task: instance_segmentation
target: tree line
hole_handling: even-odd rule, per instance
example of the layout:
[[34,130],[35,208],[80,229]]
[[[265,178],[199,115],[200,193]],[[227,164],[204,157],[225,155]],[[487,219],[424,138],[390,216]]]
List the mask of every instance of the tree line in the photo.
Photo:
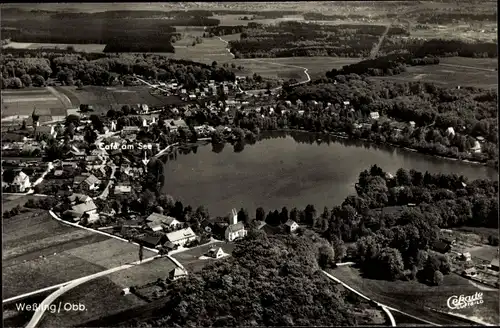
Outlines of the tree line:
[[8,53],[0,55],[1,88],[19,88],[31,86],[45,86],[48,79],[56,79],[64,85],[74,85],[78,82],[84,85],[108,86],[115,81],[111,74],[116,74],[124,78],[130,75],[135,74],[163,81],[176,80],[180,83],[190,86],[199,82],[212,79],[216,81],[234,81],[235,75],[230,68],[216,65],[210,65],[184,60],[176,60],[158,55],[115,55],[95,56],[91,54],[66,54],[62,56],[58,53],[39,53],[37,57],[15,57]]
[[410,54],[400,54],[396,55],[389,55],[361,61],[357,63],[346,65],[341,69],[333,69],[325,73],[326,77],[333,80],[338,75],[347,75],[351,74],[377,76],[386,76],[384,75],[392,76],[406,71],[406,65],[411,66],[434,65],[439,64],[440,60],[436,57],[432,57],[416,58]]

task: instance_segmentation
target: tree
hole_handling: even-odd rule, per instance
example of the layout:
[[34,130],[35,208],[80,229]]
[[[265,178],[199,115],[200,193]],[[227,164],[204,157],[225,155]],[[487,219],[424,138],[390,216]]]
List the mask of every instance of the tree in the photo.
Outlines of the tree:
[[41,75],[35,75],[32,80],[32,84],[36,87],[44,87],[46,84],[45,78]]
[[387,275],[390,280],[395,280],[399,278],[402,274],[404,269],[404,265],[403,260],[401,254],[397,249],[391,248],[385,248],[381,250],[377,263],[380,265],[376,268],[378,269],[379,276]]
[[86,128],[85,131],[84,136],[84,140],[89,144],[94,144],[97,139],[97,134],[94,130],[90,128]]
[[31,75],[25,74],[21,76],[20,79],[25,87],[27,87],[31,86],[32,82],[32,80],[30,76]]
[[401,168],[397,170],[396,174],[396,178],[399,186],[411,186],[411,182],[412,180],[409,172],[406,170],[402,168]]
[[262,207],[258,207],[256,210],[256,220],[259,221],[264,221],[265,219],[265,211]]
[[444,278],[442,272],[438,270],[437,269],[434,273],[433,280],[434,285],[438,286],[442,284]]
[[250,216],[248,214],[247,210],[243,208],[242,208],[238,211],[237,215],[238,221],[244,222],[247,225],[249,225],[251,220]]
[[210,217],[208,210],[205,206],[200,206],[196,209],[195,214],[195,216],[199,218],[201,221],[207,219],[211,218]]
[[218,65],[217,61],[213,61],[212,63],[212,67],[216,67]]
[[324,245],[319,248],[318,253],[318,263],[320,267],[324,269],[333,267],[335,264],[335,254],[333,248],[325,245]]

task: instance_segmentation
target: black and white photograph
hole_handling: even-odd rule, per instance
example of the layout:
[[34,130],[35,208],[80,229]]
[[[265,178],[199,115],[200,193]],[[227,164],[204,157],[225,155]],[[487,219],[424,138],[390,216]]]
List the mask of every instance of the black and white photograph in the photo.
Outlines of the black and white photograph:
[[428,0],[417,1],[120,2],[25,2],[0,4],[0,40],[2,223],[2,298],[3,326],[29,328],[80,327],[342,327],[499,326],[499,273],[498,24],[496,0]]

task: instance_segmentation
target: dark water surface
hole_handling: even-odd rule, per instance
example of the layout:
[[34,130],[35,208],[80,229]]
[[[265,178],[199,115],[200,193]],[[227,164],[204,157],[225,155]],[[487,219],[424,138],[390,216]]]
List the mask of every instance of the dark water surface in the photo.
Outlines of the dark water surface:
[[[394,148],[369,145],[363,142],[351,141],[299,132],[290,134],[274,133],[253,145],[246,145],[242,152],[235,152],[232,145],[227,144],[220,153],[213,152],[211,145],[197,147],[195,154],[178,154],[175,159],[168,159],[165,164],[165,182],[164,191],[182,202],[195,208],[200,205],[206,206],[212,215],[225,215],[230,213],[231,209],[245,207],[253,216],[257,207],[262,206],[266,211],[280,209],[284,206],[303,208],[309,204],[313,204],[319,212],[325,206],[340,205],[347,196],[355,194],[354,185],[357,181],[360,172],[374,164],[378,165],[387,172],[395,173],[399,168],[414,169],[418,171],[436,173],[453,173],[466,176],[469,180],[480,179],[490,179],[499,180],[497,170],[484,166],[443,159]],[[318,143],[316,138],[322,138],[322,142]]]

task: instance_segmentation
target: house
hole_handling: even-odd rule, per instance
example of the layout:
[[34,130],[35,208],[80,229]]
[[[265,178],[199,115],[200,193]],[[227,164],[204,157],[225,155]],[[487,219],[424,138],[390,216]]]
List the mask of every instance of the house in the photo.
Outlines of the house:
[[41,135],[51,136],[55,138],[57,135],[57,133],[54,126],[50,126],[46,125],[47,126],[38,126],[36,129],[36,136],[43,136]]
[[489,267],[490,267],[490,269],[498,272],[499,270],[499,258],[496,258],[492,260]]
[[146,220],[148,222],[158,222],[165,226],[172,227],[180,226],[181,222],[172,217],[164,215],[157,213],[153,213],[147,217]]
[[188,242],[195,240],[197,237],[194,233],[190,227],[183,229],[169,233],[166,234],[167,239],[174,244],[181,246],[185,245]]
[[226,240],[231,241],[232,241],[238,238],[242,238],[246,236],[247,235],[247,231],[244,226],[242,222],[238,222],[237,213],[236,209],[232,209],[232,214],[230,218],[230,225],[226,228],[225,232],[225,236]]
[[92,200],[93,199],[89,196],[82,194],[78,193],[74,193],[68,197],[68,199],[71,205],[81,204],[82,203],[86,203]]
[[441,241],[437,241],[433,243],[432,248],[433,250],[438,252],[444,254],[450,251],[451,249],[451,245],[447,243]]
[[20,192],[22,193],[26,191],[31,187],[31,182],[30,184],[29,178],[24,172],[20,171],[14,178],[13,181],[10,186],[13,188],[14,192]]
[[80,185],[80,188],[87,191],[94,190],[98,188],[101,181],[96,177],[94,177],[96,176],[92,174],[86,178]]
[[411,127],[411,128],[415,128],[416,124],[414,121],[410,121],[409,123]]
[[286,227],[287,232],[291,233],[295,231],[296,231],[299,226],[296,222],[290,219],[288,219],[285,224],[285,229]]
[[476,268],[467,268],[469,269],[465,269],[462,273],[463,276],[468,277],[473,277],[477,275],[477,273]]
[[477,141],[481,142],[479,143],[484,143],[485,139],[484,137],[480,136],[479,136],[475,139],[477,139]]
[[223,252],[222,248],[214,248],[216,247],[209,249],[209,252],[208,250],[207,255],[213,258],[217,259],[223,256],[224,256],[225,253]]
[[470,252],[464,252],[466,253],[462,253],[461,256],[461,260],[466,261],[471,261],[471,256]]
[[80,204],[72,206],[71,210],[64,212],[66,213],[63,214],[72,216],[74,221],[77,221],[81,219],[85,214],[88,215],[88,222],[92,222],[98,220],[97,209],[97,208],[93,200],[90,200],[90,201]]
[[64,171],[62,170],[55,170],[54,172],[54,176],[62,176],[64,173]]
[[135,126],[126,126],[122,128],[121,135],[123,137],[129,135],[138,133],[140,131],[139,127]]
[[343,100],[343,105],[345,106],[349,106],[350,105],[350,101],[349,100],[345,100],[344,102]]
[[475,140],[474,147],[471,148],[471,152],[472,151],[475,153],[480,153],[481,151],[481,145],[479,141]]
[[138,105],[139,109],[139,112],[143,114],[147,114],[149,112],[149,108],[147,104],[140,104]]
[[102,161],[102,159],[95,155],[85,156],[85,162],[89,165],[96,165],[101,163]]
[[171,271],[170,272],[168,278],[172,281],[174,281],[178,279],[183,278],[187,276],[187,272],[184,270],[178,267],[177,267]]
[[451,137],[455,136],[455,132],[453,128],[454,127],[448,127],[446,131],[446,134],[449,136],[453,136]]
[[370,115],[371,119],[372,119],[376,120],[380,118],[380,116],[378,112],[371,112]]
[[114,194],[117,195],[126,194],[130,193],[132,189],[131,186],[127,185],[123,185],[119,184],[114,187]]
[[147,234],[143,236],[141,236],[136,238],[136,241],[141,245],[146,246],[144,247],[154,248],[160,245],[164,237],[160,235]]

